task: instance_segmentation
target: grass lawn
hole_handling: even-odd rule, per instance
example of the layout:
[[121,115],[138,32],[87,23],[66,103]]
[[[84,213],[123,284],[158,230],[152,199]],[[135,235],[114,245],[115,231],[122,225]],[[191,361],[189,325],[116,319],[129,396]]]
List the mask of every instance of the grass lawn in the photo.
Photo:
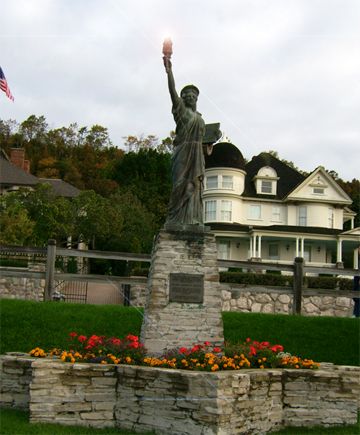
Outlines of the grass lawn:
[[[0,410],[0,434],[5,435],[66,435],[101,435],[107,434],[130,435],[135,433],[112,428],[106,429],[83,428],[78,427],[54,425],[50,424],[29,424],[29,415],[27,412],[15,410]],[[280,435],[301,435],[305,434],[320,435],[355,435],[360,433],[360,425],[358,421],[357,425],[342,427],[326,428],[290,428],[284,429],[275,433]],[[146,434],[150,434],[148,431]]]
[[[10,351],[27,352],[37,346],[47,349],[55,347],[68,348],[68,334],[73,331],[86,335],[92,334],[123,337],[129,333],[139,335],[143,316],[143,311],[136,308],[113,305],[91,305],[25,301],[2,299],[0,303],[0,318],[0,354]],[[269,341],[274,344],[282,344],[287,351],[302,357],[312,358],[316,361],[324,361],[348,365],[359,365],[359,335],[360,319],[349,318],[309,317],[282,315],[235,313],[223,313],[225,339],[231,343],[242,342],[248,337],[261,341]],[[0,435],[57,434],[69,435],[74,434],[131,434],[132,432],[115,429],[91,429],[45,424],[28,424],[28,413],[14,410],[1,410]],[[352,435],[360,433],[359,425],[329,429],[317,428],[310,429],[294,428],[286,429],[276,433],[293,435],[310,434],[317,435],[326,434]]]
[[[10,351],[18,351],[27,352],[37,346],[47,349],[55,347],[68,348],[68,335],[72,330],[85,335],[92,334],[123,337],[129,333],[139,335],[143,315],[143,311],[133,307],[126,307],[115,305],[92,305],[12,300],[2,299],[0,303],[1,323],[0,354]],[[269,341],[274,344],[282,344],[286,351],[305,358],[310,358],[316,361],[347,365],[359,365],[360,318],[308,317],[297,316],[225,312],[223,315],[225,339],[231,343],[242,342],[248,337],[261,341]]]

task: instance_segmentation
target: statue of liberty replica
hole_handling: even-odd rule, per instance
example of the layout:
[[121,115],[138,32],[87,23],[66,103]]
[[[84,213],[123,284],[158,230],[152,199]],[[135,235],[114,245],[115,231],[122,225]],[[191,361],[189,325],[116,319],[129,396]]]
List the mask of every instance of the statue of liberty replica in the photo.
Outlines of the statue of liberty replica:
[[165,40],[163,47],[163,60],[168,80],[168,86],[172,104],[172,112],[176,125],[172,163],[172,190],[169,203],[168,215],[164,227],[159,233],[154,243],[147,289],[147,299],[141,333],[141,340],[149,352],[157,356],[177,347],[190,346],[207,341],[218,346],[223,346],[223,327],[221,315],[221,293],[219,287],[219,274],[217,264],[217,253],[215,237],[203,223],[203,206],[202,195],[205,170],[204,150],[209,150],[209,143],[204,143],[206,127],[201,114],[197,112],[198,88],[193,85],[187,85],[181,91],[179,96],[176,90],[171,61],[172,45],[171,40]]

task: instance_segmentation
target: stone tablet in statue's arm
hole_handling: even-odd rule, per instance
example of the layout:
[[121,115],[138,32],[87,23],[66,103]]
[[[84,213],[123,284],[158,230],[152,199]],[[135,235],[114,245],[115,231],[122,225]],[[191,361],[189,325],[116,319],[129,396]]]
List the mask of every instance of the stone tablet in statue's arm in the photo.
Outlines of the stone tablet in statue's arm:
[[205,132],[202,143],[203,147],[204,155],[211,155],[213,149],[213,145],[221,138],[222,134],[221,130],[220,129],[220,123],[213,123],[211,124],[206,124],[205,127]]

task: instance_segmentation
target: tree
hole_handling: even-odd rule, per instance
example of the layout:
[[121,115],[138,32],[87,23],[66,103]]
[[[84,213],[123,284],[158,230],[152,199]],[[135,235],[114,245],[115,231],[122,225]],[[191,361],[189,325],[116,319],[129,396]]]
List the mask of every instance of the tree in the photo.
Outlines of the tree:
[[141,149],[137,152],[132,152],[126,153],[122,159],[118,161],[114,168],[113,177],[118,183],[121,189],[131,191],[141,202],[145,206],[147,210],[155,216],[156,224],[158,228],[162,225],[166,217],[168,204],[171,188],[171,154],[158,152],[156,149]]
[[19,245],[25,245],[31,241],[35,224],[29,217],[28,213],[25,207],[15,199],[15,192],[0,196],[0,244]]

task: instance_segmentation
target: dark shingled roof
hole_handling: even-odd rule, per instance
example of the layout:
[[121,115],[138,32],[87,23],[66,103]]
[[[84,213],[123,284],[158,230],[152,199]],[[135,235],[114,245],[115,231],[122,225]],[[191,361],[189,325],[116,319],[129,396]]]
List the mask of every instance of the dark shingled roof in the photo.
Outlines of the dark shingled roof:
[[53,191],[56,196],[60,196],[69,198],[73,198],[79,195],[81,191],[74,186],[60,179],[59,179],[38,178],[38,182],[45,184],[49,184],[52,188]]
[[205,156],[205,165],[207,169],[209,168],[224,167],[233,168],[243,170],[245,169],[245,162],[241,152],[236,146],[230,143],[226,142],[221,142],[214,145],[211,155]]
[[20,168],[16,166],[7,160],[1,155],[0,158],[0,184],[4,186],[35,186],[39,182],[38,178],[26,172]]
[[[253,157],[252,160],[245,165],[245,170],[247,174],[245,181],[245,188],[243,196],[270,199],[283,199],[297,186],[304,181],[306,177],[304,176],[296,170],[287,165],[269,153],[262,153],[257,156]],[[269,166],[277,172],[277,176],[280,178],[277,182],[277,195],[269,195],[257,194],[253,179],[257,174],[259,170],[265,166]]]

